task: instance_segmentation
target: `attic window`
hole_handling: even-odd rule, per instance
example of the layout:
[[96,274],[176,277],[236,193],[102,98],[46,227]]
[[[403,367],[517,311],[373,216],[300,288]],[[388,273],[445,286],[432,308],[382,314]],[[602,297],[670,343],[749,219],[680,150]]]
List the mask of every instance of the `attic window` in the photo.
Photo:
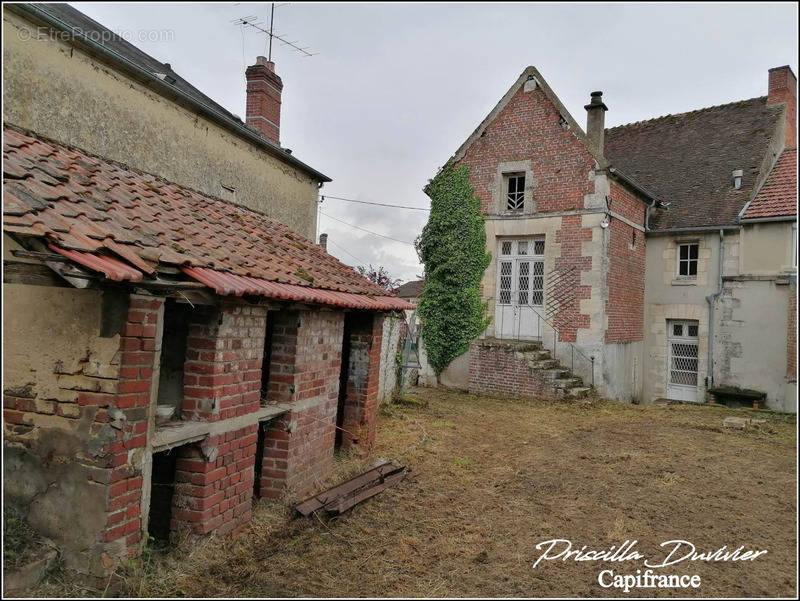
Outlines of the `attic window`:
[[508,211],[521,211],[524,205],[525,173],[511,174],[506,176],[506,198]]
[[734,189],[740,189],[742,184],[743,176],[743,170],[739,169],[732,172],[732,184]]
[[559,115],[559,124],[562,128],[566,130],[569,129],[569,125],[567,120],[566,119],[563,115]]

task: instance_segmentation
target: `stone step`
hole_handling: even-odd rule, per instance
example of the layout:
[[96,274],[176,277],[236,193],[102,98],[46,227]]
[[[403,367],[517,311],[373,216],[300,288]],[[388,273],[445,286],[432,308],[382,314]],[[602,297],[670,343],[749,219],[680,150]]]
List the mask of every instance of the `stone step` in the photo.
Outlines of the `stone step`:
[[543,370],[549,370],[554,369],[559,367],[559,362],[554,359],[548,359],[540,361],[529,361],[529,365],[532,369]]
[[554,380],[554,384],[555,388],[568,389],[576,388],[582,386],[583,382],[581,378],[575,377],[568,377],[566,378],[560,378]]
[[565,391],[568,398],[573,399],[579,399],[587,397],[592,391],[591,387],[587,387],[577,386],[569,389]]
[[571,375],[569,371],[559,366],[555,366],[557,367],[549,369],[543,371],[542,375],[546,378],[554,381],[557,380],[570,377]]

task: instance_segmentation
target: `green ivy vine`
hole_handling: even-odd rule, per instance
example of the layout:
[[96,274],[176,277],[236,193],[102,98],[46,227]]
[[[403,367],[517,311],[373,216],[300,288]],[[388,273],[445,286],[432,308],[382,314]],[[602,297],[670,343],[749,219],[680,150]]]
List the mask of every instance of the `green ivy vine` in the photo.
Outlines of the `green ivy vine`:
[[476,197],[469,180],[468,167],[447,165],[424,189],[431,200],[430,218],[416,242],[418,255],[425,268],[425,283],[418,307],[421,324],[421,332],[430,365],[438,375],[457,357],[468,349],[470,341],[482,333],[491,319],[485,317],[486,307],[481,298],[480,285],[483,274],[491,259],[491,255],[485,251],[486,239],[480,199]]

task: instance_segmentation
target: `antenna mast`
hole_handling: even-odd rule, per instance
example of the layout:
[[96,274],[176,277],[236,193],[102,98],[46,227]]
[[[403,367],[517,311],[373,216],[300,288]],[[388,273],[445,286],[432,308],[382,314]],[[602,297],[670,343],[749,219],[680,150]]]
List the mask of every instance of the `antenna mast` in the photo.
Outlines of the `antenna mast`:
[[251,27],[267,35],[269,47],[268,54],[268,60],[272,62],[272,50],[273,38],[283,44],[300,53],[305,57],[310,57],[319,53],[309,51],[309,46],[302,47],[297,45],[297,40],[291,41],[287,39],[281,34],[274,33],[274,16],[275,8],[279,8],[286,5],[286,3],[279,4],[271,3],[269,30],[265,28],[257,16],[253,15],[239,18],[232,21],[235,25]]

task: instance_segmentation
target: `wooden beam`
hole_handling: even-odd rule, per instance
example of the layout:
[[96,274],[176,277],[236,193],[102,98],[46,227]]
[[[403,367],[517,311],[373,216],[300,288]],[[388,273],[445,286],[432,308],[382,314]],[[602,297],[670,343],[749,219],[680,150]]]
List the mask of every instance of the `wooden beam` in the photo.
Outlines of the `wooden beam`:
[[69,287],[68,283],[60,277],[50,268],[45,265],[7,260],[3,260],[3,282],[9,284],[20,284],[37,285],[61,287]]

